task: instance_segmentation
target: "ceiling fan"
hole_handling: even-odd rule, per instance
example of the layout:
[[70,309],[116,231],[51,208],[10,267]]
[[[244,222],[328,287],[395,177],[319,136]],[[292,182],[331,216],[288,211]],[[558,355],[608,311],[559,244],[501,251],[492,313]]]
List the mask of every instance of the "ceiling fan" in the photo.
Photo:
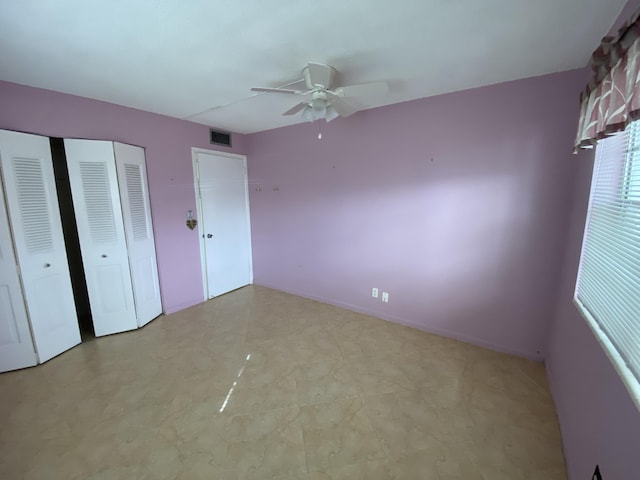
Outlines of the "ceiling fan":
[[353,97],[366,97],[383,95],[388,92],[388,86],[386,82],[377,82],[352,85],[333,88],[333,82],[336,72],[335,68],[322,64],[309,62],[302,72],[307,89],[307,91],[283,88],[254,87],[250,90],[255,92],[272,93],[279,93],[304,96],[304,100],[283,113],[286,116],[302,112],[302,117],[310,122],[324,118],[328,123],[339,116],[346,117],[361,110],[345,99]]

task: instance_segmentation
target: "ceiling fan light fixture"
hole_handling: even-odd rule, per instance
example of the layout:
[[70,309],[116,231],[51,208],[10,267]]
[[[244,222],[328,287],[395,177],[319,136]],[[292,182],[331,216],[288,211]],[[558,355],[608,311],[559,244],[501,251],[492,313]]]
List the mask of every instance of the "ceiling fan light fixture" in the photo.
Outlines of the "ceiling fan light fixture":
[[312,97],[304,106],[302,110],[302,117],[307,121],[312,122],[324,119],[329,122],[336,118],[340,115],[327,98],[326,92],[322,91],[315,91]]
[[[302,113],[302,117],[307,121],[312,122],[326,118],[330,111],[327,107],[328,107],[326,100],[321,98],[313,98],[309,103],[304,106]],[[331,110],[333,110],[330,106]]]
[[309,122],[313,122],[315,120],[313,117],[313,111],[310,105],[306,104],[304,107],[301,114],[302,118]]
[[329,104],[326,109],[326,114],[325,118],[326,122],[329,122],[335,119],[340,116],[333,106]]
[[325,118],[326,114],[326,100],[322,98],[314,98],[310,101],[314,119],[318,120],[319,119]]

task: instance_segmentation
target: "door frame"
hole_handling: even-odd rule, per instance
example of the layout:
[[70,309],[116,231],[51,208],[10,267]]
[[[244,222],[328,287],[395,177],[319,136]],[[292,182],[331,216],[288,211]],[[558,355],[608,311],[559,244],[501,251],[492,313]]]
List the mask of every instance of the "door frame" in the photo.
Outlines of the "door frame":
[[192,147],[192,161],[196,206],[196,210],[194,218],[197,220],[197,228],[200,251],[201,269],[203,292],[203,301],[209,300],[208,275],[207,276],[206,254],[204,234],[202,219],[202,206],[200,190],[198,164],[198,153],[234,158],[243,161],[245,185],[245,201],[249,235],[249,284],[253,284],[253,261],[251,235],[251,225],[249,195],[248,180],[247,159],[246,155],[224,152],[196,147]]

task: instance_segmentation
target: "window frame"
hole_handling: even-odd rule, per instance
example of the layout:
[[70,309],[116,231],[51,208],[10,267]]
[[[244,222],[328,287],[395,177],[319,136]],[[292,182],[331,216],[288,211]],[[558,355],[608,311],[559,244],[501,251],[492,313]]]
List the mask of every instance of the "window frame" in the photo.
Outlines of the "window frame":
[[[598,319],[580,297],[579,292],[582,280],[586,279],[587,284],[600,280],[591,276],[582,276],[587,244],[594,230],[599,237],[598,229],[606,225],[600,217],[593,225],[591,221],[594,208],[616,208],[620,211],[615,220],[616,225],[609,223],[607,232],[615,232],[617,226],[627,226],[633,230],[634,226],[632,220],[625,221],[629,214],[637,221],[640,210],[640,198],[635,198],[631,195],[640,191],[640,120],[630,124],[625,132],[620,133],[617,141],[621,143],[610,146],[608,152],[600,153],[597,148],[606,148],[601,139],[596,147],[589,199],[589,205],[584,227],[580,258],[573,299],[575,305],[591,329],[621,378],[638,409],[640,410],[640,365],[636,365],[636,361],[625,358],[625,354],[637,355],[640,350],[640,342],[629,348],[623,348],[615,343],[605,329],[612,326],[606,318]],[[604,168],[616,168],[614,162],[624,161],[618,174],[615,195],[618,199],[619,205],[599,199],[596,191],[601,194],[598,183],[600,170],[604,163]],[[633,239],[640,239],[640,228],[637,233],[633,231]],[[635,279],[640,281],[640,272],[638,272]],[[623,156],[618,157],[624,145]],[[592,253],[594,249],[593,243],[590,247]],[[640,324],[640,317],[634,320]],[[636,325],[632,316],[632,325]],[[614,325],[619,320],[613,320]],[[607,153],[608,157],[602,157]],[[610,163],[606,164],[608,158]],[[606,292],[606,287],[602,290]]]

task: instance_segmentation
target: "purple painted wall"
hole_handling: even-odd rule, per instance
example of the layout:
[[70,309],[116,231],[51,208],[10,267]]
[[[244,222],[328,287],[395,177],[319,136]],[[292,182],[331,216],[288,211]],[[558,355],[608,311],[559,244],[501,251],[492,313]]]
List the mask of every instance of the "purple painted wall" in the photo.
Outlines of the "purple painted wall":
[[[569,161],[574,172],[577,188],[575,194],[561,282],[558,291],[558,301],[554,320],[550,329],[548,354],[545,362],[561,427],[569,477],[572,480],[590,479],[596,463],[600,465],[605,480],[628,480],[640,478],[640,414],[624,385],[590,328],[578,312],[572,301],[588,204],[589,192],[593,161],[593,153],[585,152]],[[640,6],[640,0],[630,0],[611,30],[615,32]]]
[[[548,323],[553,314],[573,184],[572,145],[578,114],[577,95],[583,85],[584,71],[573,71],[450,94],[367,111],[323,125],[323,140],[316,140],[318,124],[307,124],[248,135],[249,170],[255,283],[354,309],[408,325],[536,359],[545,357]],[[388,305],[370,297],[372,286],[391,293]]]
[[572,300],[580,253],[584,224],[587,210],[593,158],[592,154],[584,153],[570,161],[578,186],[575,197],[567,252],[555,321],[551,327],[548,355],[546,361],[547,370],[561,426],[569,476],[571,480],[590,479],[596,464],[600,465],[605,480],[628,480],[640,478],[640,413],[631,399],[627,390],[590,328],[574,306]]
[[0,82],[0,128],[57,137],[113,140],[145,147],[161,289],[164,312],[170,313],[203,301],[203,293],[198,236],[198,230],[190,231],[185,226],[185,212],[190,209],[196,211],[191,146],[245,154],[245,136],[233,134],[233,149],[210,145],[208,141],[209,127],[164,116],[93,100],[4,82]]

